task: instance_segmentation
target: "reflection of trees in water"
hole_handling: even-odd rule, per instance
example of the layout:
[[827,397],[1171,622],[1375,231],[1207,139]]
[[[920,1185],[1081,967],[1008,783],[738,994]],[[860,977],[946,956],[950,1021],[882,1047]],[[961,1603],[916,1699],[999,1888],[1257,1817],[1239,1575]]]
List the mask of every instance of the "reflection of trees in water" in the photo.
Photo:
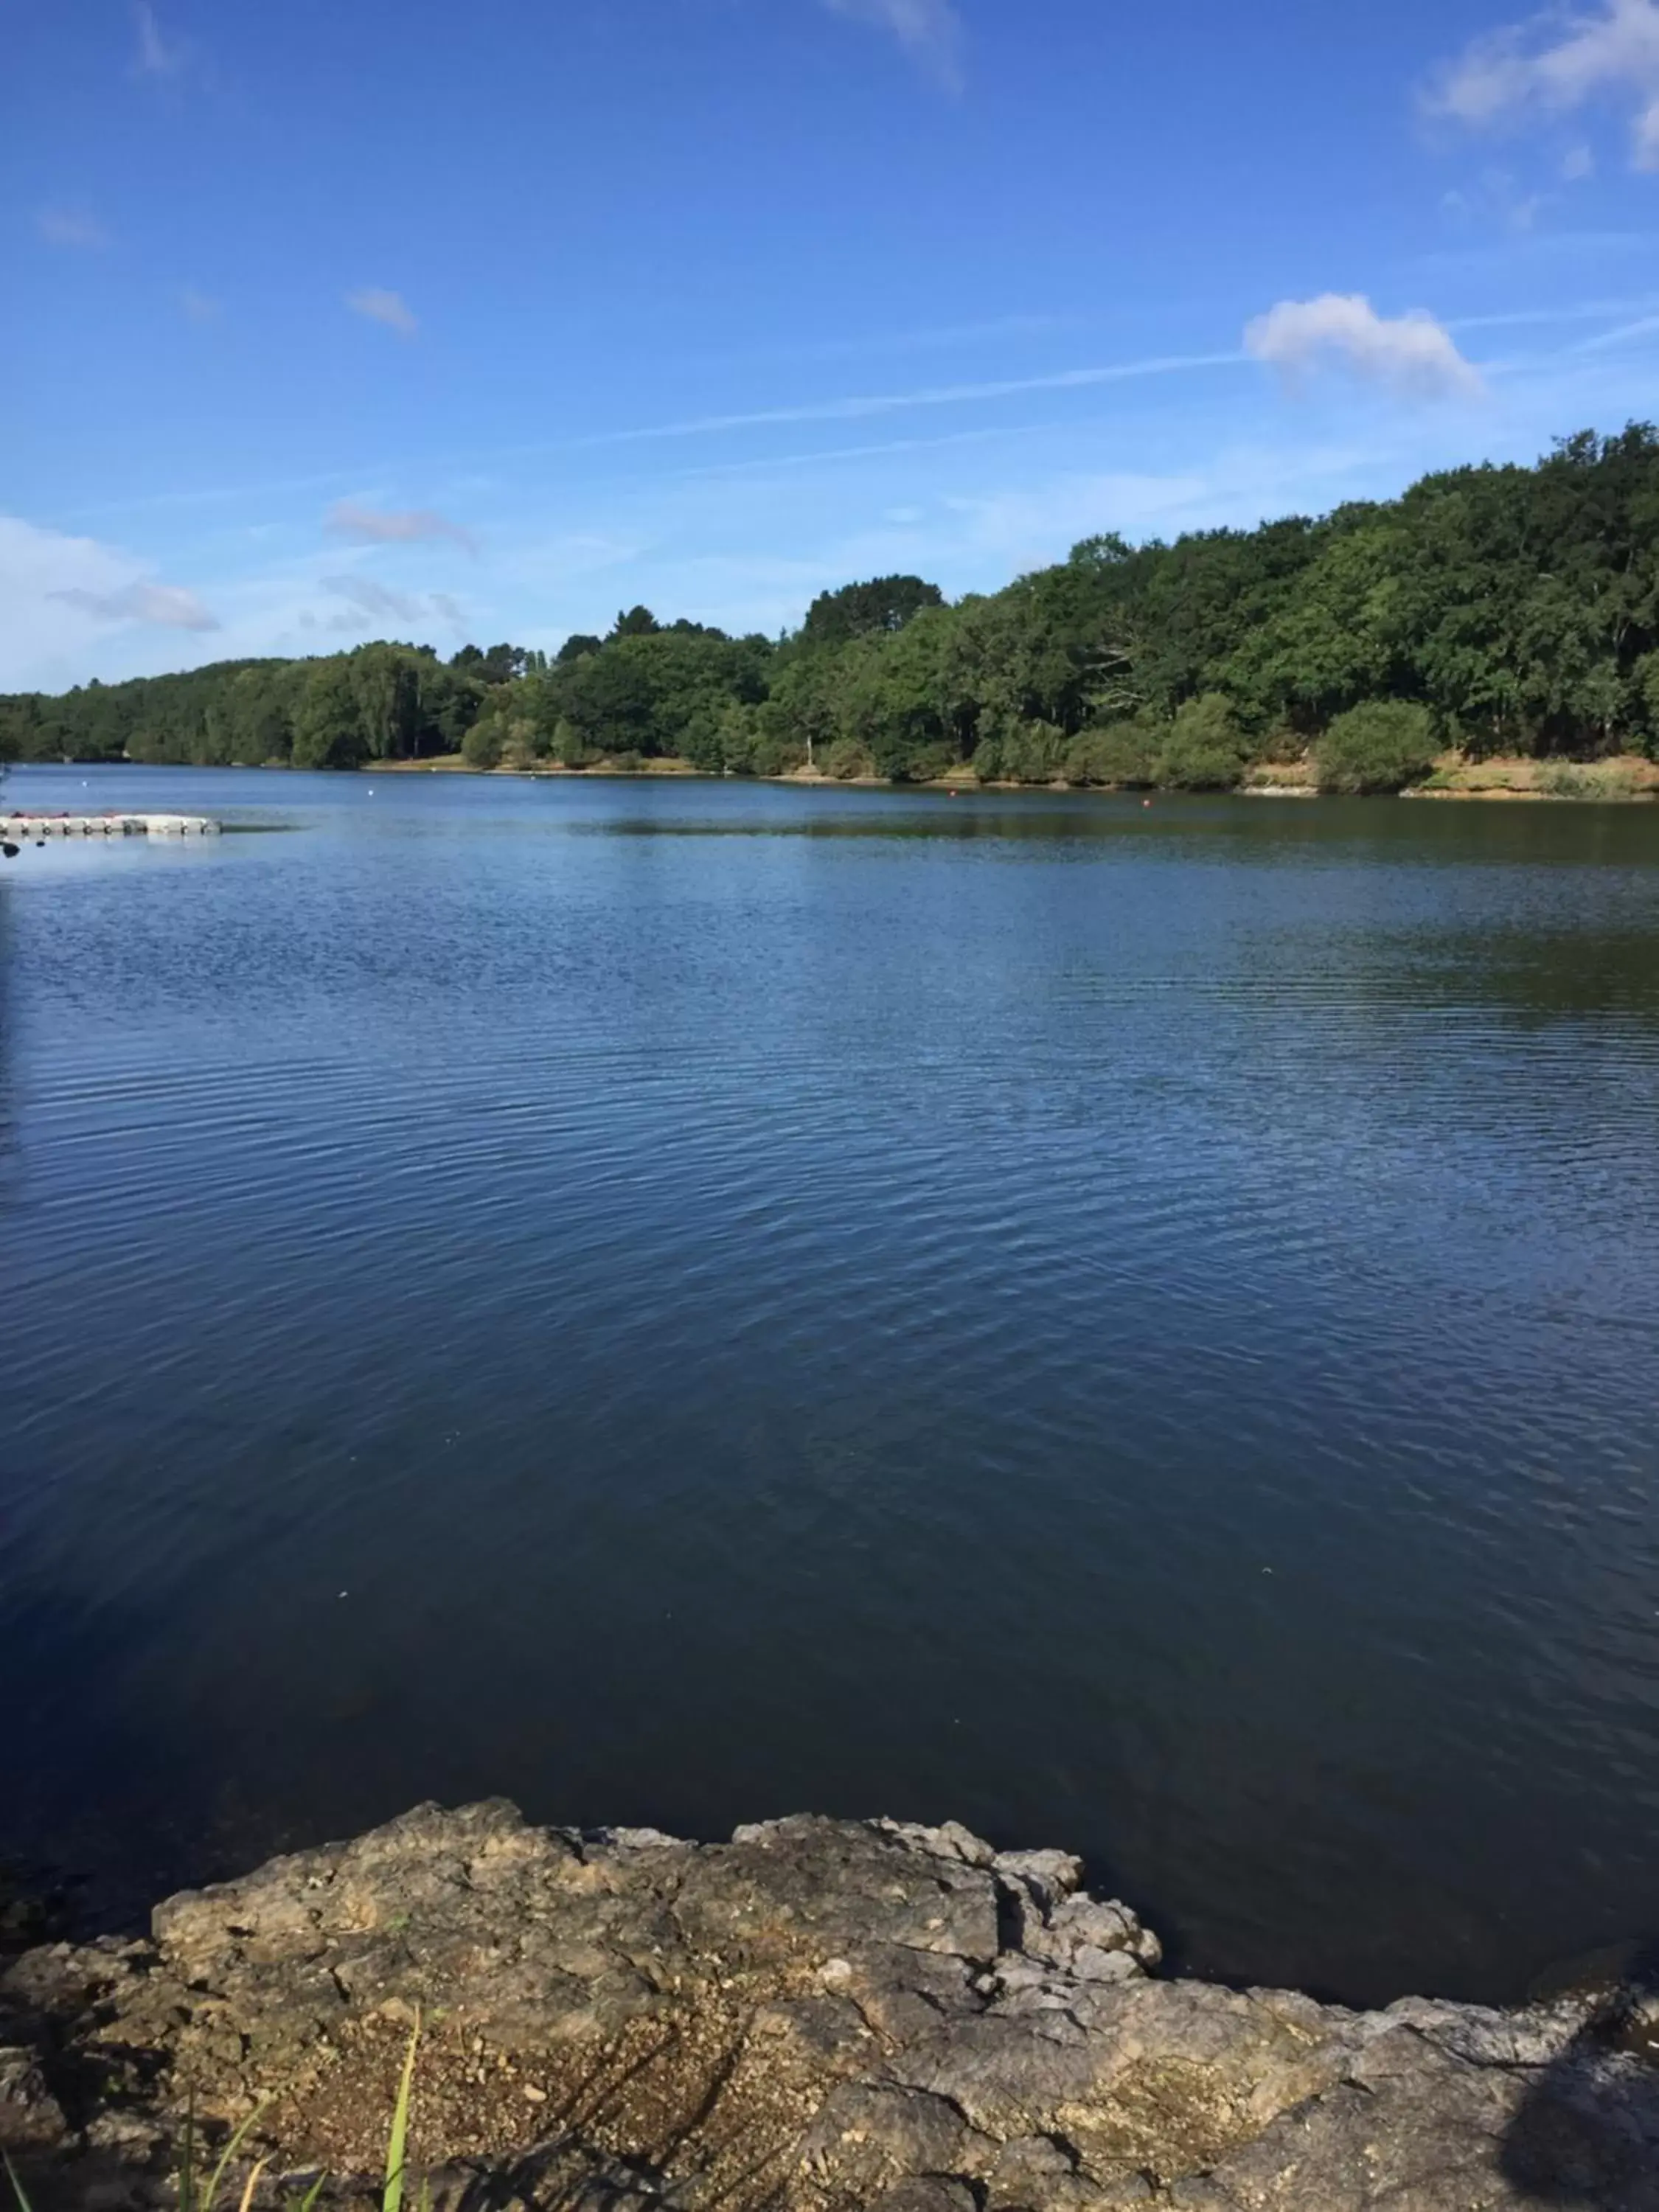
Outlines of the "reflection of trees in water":
[[1620,1016],[1642,1021],[1659,1020],[1659,963],[1654,932],[1575,929],[1535,933],[1461,933],[1454,938],[1421,939],[1401,947],[1401,957],[1390,976],[1389,996],[1429,1004],[1451,1004],[1547,1022],[1574,1016]]

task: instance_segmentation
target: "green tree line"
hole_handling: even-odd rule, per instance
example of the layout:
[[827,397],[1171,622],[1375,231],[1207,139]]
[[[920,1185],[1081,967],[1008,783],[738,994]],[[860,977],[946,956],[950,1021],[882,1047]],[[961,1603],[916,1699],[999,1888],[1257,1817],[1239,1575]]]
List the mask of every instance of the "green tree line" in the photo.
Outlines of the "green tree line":
[[555,655],[468,646],[445,662],[429,647],[380,642],[317,659],[227,662],[179,675],[0,699],[0,757],[347,767],[462,752],[473,765],[623,765],[674,756],[710,772],[771,775],[809,762],[828,774],[921,781],[970,770],[983,780],[1226,787],[1254,761],[1314,752],[1322,781],[1343,789],[1399,788],[1443,748],[1583,760],[1630,750],[1659,756],[1659,430],[1639,422],[1607,438],[1588,431],[1563,441],[1534,466],[1480,465],[1428,475],[1395,500],[1134,545],[1111,533],[1085,539],[1064,562],[953,604],[919,577],[882,577],[819,595],[799,629],[774,641],[629,610],[606,635],[570,637]]

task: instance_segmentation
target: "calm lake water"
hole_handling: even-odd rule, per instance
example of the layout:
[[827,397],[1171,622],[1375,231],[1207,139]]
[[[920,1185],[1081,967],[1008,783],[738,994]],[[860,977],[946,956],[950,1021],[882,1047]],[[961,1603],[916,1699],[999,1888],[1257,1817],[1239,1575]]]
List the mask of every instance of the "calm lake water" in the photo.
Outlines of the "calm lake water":
[[1412,1989],[1509,1997],[1550,1963],[1659,1925],[1659,809],[910,795],[724,786],[79,769],[15,773],[7,805],[186,808],[288,831],[180,845],[30,850],[0,872],[0,1674],[7,1686],[0,1851],[71,1871],[96,1915],[435,1798],[511,1794],[535,1817],[708,1834],[793,1808],[959,1819],[1003,1843],[1069,1845],[1170,1936],[1185,1968],[1381,1999]]

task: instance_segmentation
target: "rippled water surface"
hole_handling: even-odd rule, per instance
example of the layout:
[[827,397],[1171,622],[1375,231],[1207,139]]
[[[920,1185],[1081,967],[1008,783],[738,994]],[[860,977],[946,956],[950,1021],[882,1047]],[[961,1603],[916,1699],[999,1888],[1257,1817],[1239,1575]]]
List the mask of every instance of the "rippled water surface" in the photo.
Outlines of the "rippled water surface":
[[1381,1997],[1411,1987],[1504,1996],[1549,1962],[1659,1925],[1659,809],[916,796],[693,785],[34,769],[13,775],[8,804],[198,808],[287,834],[26,853],[0,875],[0,1680],[7,1685],[0,1850],[72,1871],[97,1913],[436,1797],[509,1793],[539,1817],[709,1833],[789,1808],[957,1818],[1002,1841],[1076,1847],[1202,1971]]

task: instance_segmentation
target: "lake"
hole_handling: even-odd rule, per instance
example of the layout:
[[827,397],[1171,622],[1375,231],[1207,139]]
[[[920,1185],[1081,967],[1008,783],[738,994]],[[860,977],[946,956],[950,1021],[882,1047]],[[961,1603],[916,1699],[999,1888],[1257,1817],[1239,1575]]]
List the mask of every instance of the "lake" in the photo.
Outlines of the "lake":
[[87,1918],[122,1924],[161,1891],[386,1818],[418,1799],[511,1795],[535,1818],[708,1835],[791,1809],[960,1820],[1001,1844],[1068,1846],[1166,1936],[1182,1969],[1376,2001],[1413,1990],[1507,1999],[1551,1965],[1659,1925],[1659,809],[830,791],[711,783],[80,769],[15,771],[5,805],[201,811],[270,831],[197,843],[31,848],[0,870],[0,1675],[8,1686],[0,1855],[70,1876]]

